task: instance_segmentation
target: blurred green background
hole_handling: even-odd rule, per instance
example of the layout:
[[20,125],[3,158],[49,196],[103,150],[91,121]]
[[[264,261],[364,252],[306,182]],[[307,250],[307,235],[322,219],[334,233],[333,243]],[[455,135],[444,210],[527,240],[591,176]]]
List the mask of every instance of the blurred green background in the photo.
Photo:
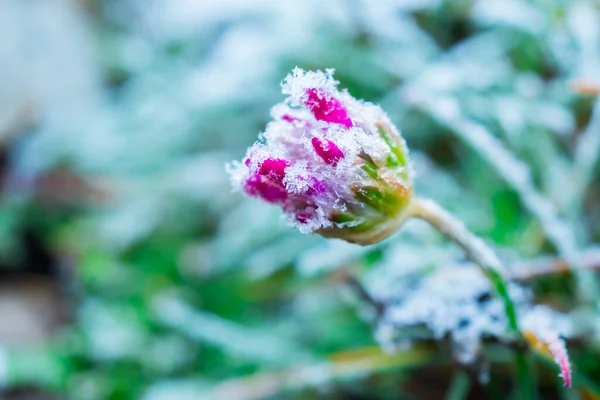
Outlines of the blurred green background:
[[[394,295],[393,277],[408,269],[443,267],[464,257],[423,223],[410,222],[402,232],[380,245],[366,248],[298,233],[285,225],[278,209],[232,193],[223,165],[241,157],[268,121],[270,107],[283,99],[278,84],[295,65],[308,69],[336,68],[336,79],[356,97],[379,103],[402,131],[412,151],[419,194],[437,200],[493,245],[510,264],[543,256],[574,259],[584,254],[585,267],[599,267],[600,212],[599,195],[600,112],[594,112],[600,77],[600,2],[588,0],[341,0],[337,1],[205,0],[2,0],[0,8],[0,384],[7,399],[434,399],[446,397],[455,365],[443,354],[417,347],[386,357],[379,352],[368,313],[340,278],[340,271],[353,271],[371,291],[384,297]],[[570,273],[527,280],[538,300],[589,322],[588,335],[570,346],[575,368],[600,382],[600,313],[580,300],[586,284],[577,285]],[[599,398],[581,390],[565,391],[539,365],[542,398]],[[502,363],[492,369],[491,389],[473,388],[471,398],[499,395],[510,372]]]

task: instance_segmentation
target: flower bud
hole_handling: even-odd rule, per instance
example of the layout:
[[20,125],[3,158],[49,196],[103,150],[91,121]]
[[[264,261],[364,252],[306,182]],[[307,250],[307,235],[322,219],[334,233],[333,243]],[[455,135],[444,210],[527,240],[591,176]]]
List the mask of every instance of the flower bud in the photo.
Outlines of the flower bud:
[[396,231],[404,220],[412,195],[412,177],[407,147],[403,138],[380,107],[354,98],[347,92],[336,89],[338,82],[333,79],[333,70],[306,72],[296,67],[282,82],[282,91],[289,97],[271,110],[272,117],[259,141],[249,148],[244,162],[233,162],[228,169],[235,187],[252,196],[282,207],[290,223],[305,233],[315,232],[328,237],[334,237],[365,245],[381,241]]

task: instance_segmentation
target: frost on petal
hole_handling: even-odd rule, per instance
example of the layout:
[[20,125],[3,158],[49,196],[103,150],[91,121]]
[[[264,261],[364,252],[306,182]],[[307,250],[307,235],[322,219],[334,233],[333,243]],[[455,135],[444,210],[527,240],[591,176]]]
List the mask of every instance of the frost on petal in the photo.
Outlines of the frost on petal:
[[302,120],[298,119],[300,118],[294,117],[288,114],[285,114],[281,116],[281,119],[288,122],[292,123],[295,122],[299,122]]
[[279,184],[260,174],[254,174],[248,178],[245,184],[245,190],[249,195],[259,197],[268,202],[273,203],[283,202],[287,199],[288,195],[283,185]]
[[324,121],[330,123],[335,123],[343,125],[348,128],[352,127],[353,123],[348,116],[347,111],[338,99],[334,98],[331,94],[327,93],[320,89],[314,88],[309,88],[306,92],[307,97],[305,102],[306,106],[310,109],[316,119],[320,121]]
[[314,124],[314,119],[312,115],[309,110],[297,108],[292,108],[287,104],[283,103],[279,103],[272,107],[270,114],[274,120],[278,120],[285,121],[289,123],[301,126],[309,126]]
[[[408,155],[399,132],[395,129],[381,108],[375,105],[354,99],[348,92],[337,90],[337,82],[333,78],[333,70],[319,71],[306,71],[296,68],[282,82],[282,92],[289,96],[271,109],[271,120],[257,142],[248,150],[241,162],[231,164],[229,171],[233,185],[250,195],[281,206],[289,223],[304,233],[314,232],[363,244],[370,244],[381,240],[393,233],[405,216],[406,205],[412,192],[412,183],[406,173],[406,163],[388,162],[391,158],[405,160],[407,157],[396,157],[394,151]],[[368,207],[371,198],[357,195],[366,191],[379,195],[386,207]],[[390,125],[387,143],[376,128],[382,124]]]
[[311,177],[308,183],[307,195],[312,196],[317,196],[327,194],[328,190],[324,183],[317,178],[315,177]]
[[326,163],[335,167],[339,161],[344,157],[344,154],[334,142],[326,139],[322,140],[314,136],[311,141],[312,146],[319,157]]
[[296,67],[292,71],[282,82],[282,93],[290,96],[288,100],[291,106],[296,107],[304,105],[307,99],[307,89],[317,89],[325,93],[337,93],[337,82],[333,77],[334,69],[329,69],[324,72],[320,71],[304,71],[303,69]]
[[341,100],[343,96],[337,89],[338,82],[333,79],[333,70],[329,69],[324,72],[320,71],[305,71],[299,68],[295,68],[290,75],[286,77],[282,84],[282,92],[289,95],[288,101],[291,105],[296,107],[304,105],[310,110],[316,120],[331,123],[340,124],[348,128],[353,126],[346,107]]
[[270,157],[258,162],[254,161],[252,155],[246,159],[244,164],[251,169],[256,165],[256,170],[249,176],[244,185],[245,192],[252,196],[259,197],[268,202],[273,203],[280,203],[285,201],[288,197],[288,193],[283,183],[285,176],[285,169],[290,165],[289,161],[279,158],[274,158]]
[[267,177],[278,183],[282,182],[285,176],[285,168],[291,164],[287,160],[272,158],[268,158],[261,163],[260,164],[258,170],[259,174]]
[[281,120],[282,120],[294,125],[302,127],[302,126],[306,127],[310,127],[311,123],[307,118],[303,118],[299,116],[295,116],[291,114],[284,114],[280,116]]
[[296,216],[297,221],[301,223],[302,224],[306,224],[313,218],[313,214],[312,214],[308,212],[303,212],[301,213],[297,213]]

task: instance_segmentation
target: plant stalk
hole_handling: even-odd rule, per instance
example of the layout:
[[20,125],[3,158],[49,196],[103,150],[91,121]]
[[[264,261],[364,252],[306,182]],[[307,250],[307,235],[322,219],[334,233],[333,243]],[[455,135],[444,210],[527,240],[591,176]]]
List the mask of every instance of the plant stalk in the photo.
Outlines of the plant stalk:
[[[469,259],[478,265],[502,300],[511,333],[520,339],[522,335],[519,326],[515,306],[509,294],[507,282],[508,274],[498,257],[481,239],[470,232],[465,225],[436,203],[427,199],[415,198],[412,203],[409,217],[419,218],[427,222],[433,227],[462,248]],[[519,385],[519,391],[522,399],[534,399],[536,394],[528,358],[523,351],[517,350],[516,358],[517,378]]]
[[411,204],[410,217],[419,218],[427,222],[449,239],[461,247],[469,259],[478,265],[490,282],[492,286],[500,296],[503,302],[510,329],[514,333],[520,335],[520,331],[514,304],[510,298],[506,278],[507,274],[505,269],[496,255],[482,240],[470,232],[463,223],[433,201],[427,199],[415,198]]

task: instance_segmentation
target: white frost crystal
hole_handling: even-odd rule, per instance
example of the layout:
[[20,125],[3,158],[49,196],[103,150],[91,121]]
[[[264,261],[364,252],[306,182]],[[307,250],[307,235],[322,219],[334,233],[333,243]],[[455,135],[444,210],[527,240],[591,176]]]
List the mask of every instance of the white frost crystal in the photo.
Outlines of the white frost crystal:
[[[400,297],[387,300],[385,310],[379,321],[376,336],[383,348],[392,351],[399,346],[407,345],[413,340],[421,338],[447,339],[452,343],[456,359],[462,363],[470,363],[475,360],[484,338],[505,338],[509,330],[502,301],[493,293],[489,282],[479,269],[471,265],[464,265],[440,269],[420,278],[398,291]],[[534,332],[539,339],[548,345],[561,369],[568,360],[560,335],[568,335],[570,331],[569,319],[546,307],[531,305],[531,293],[525,288],[514,283],[509,285],[510,295],[520,315],[520,324],[524,330]],[[562,372],[566,383],[571,380]]]

